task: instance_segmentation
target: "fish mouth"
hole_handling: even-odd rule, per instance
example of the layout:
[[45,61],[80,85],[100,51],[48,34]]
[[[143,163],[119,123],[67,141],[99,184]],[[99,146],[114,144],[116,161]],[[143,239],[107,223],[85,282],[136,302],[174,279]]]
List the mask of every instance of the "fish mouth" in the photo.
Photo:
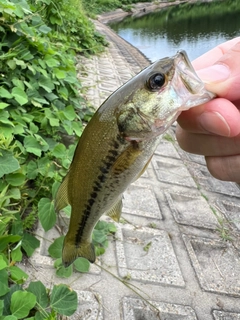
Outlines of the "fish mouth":
[[[195,106],[200,105],[211,100],[215,95],[207,90],[206,89],[204,84],[198,76],[191,63],[185,51],[183,50],[177,52],[177,54],[173,58],[174,67],[175,71],[170,84],[173,90],[169,95],[173,95],[175,100],[177,100],[176,107],[171,110],[165,114],[164,118],[159,117],[158,119],[155,119],[152,129],[160,134],[163,132],[175,121],[182,111],[187,110]],[[160,93],[168,89],[165,87]]]
[[205,85],[201,79],[199,78],[190,61],[185,50],[180,50],[182,51],[178,51],[174,58],[175,73],[172,80],[172,84],[175,90],[178,94],[179,99],[181,99],[181,106],[180,111],[191,109],[190,108],[204,103],[210,100],[216,96],[213,93],[206,90]]

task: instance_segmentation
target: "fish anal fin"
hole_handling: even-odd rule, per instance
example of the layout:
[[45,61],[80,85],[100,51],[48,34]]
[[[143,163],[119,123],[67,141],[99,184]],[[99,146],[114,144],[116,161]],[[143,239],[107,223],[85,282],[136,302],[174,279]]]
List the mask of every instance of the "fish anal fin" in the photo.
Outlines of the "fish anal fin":
[[82,257],[87,259],[89,262],[94,263],[96,259],[95,250],[94,245],[91,243],[83,243],[78,246],[77,246],[73,243],[69,241],[68,242],[66,238],[65,239],[62,252],[62,261],[64,266],[67,267],[71,265],[78,257]]
[[57,192],[55,199],[55,211],[58,212],[62,209],[66,207],[69,203],[68,196],[68,173],[62,182]]
[[110,216],[114,221],[119,222],[121,216],[122,210],[122,195],[113,206],[107,211],[106,210],[106,215]]

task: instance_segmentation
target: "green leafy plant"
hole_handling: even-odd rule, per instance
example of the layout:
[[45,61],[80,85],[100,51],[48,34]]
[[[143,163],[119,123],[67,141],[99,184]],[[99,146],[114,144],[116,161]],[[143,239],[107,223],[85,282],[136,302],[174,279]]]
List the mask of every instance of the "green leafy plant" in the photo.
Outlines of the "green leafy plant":
[[[76,310],[77,300],[75,292],[63,285],[55,286],[50,290],[40,283],[31,283],[26,290],[23,286],[28,276],[19,266],[24,256],[30,257],[40,244],[34,233],[38,219],[45,230],[49,230],[56,222],[53,200],[56,191],[71,162],[76,143],[64,143],[64,137],[81,136],[85,123],[93,114],[80,94],[81,84],[77,78],[75,53],[95,53],[103,50],[104,39],[95,30],[92,23],[88,20],[82,11],[76,10],[77,0],[63,1],[42,0],[37,1],[23,0],[0,0],[0,146],[0,319],[56,319],[58,315],[70,315]],[[85,268],[77,261],[76,269],[83,272]]]
[[[90,267],[89,261],[81,257],[75,260],[73,264],[66,268],[62,265],[62,251],[64,236],[61,236],[54,241],[49,247],[48,251],[50,256],[54,259],[56,259],[54,263],[54,267],[56,268],[56,275],[60,277],[64,277],[66,278],[72,276],[73,270],[84,273],[89,271]],[[104,221],[99,221],[95,227],[93,233],[93,243],[95,247],[95,251],[97,256],[103,255],[105,251],[108,246],[108,236],[114,234],[116,231],[116,227],[113,223],[109,223]]]
[[13,320],[22,319],[35,319],[39,320],[48,319],[56,319],[58,314],[68,316],[73,314],[77,308],[77,294],[65,285],[54,285],[52,290],[50,291],[43,285],[41,281],[34,282],[30,282],[29,286],[25,290],[17,284],[13,285],[9,291],[4,294],[1,290],[0,297],[0,320],[9,319]]

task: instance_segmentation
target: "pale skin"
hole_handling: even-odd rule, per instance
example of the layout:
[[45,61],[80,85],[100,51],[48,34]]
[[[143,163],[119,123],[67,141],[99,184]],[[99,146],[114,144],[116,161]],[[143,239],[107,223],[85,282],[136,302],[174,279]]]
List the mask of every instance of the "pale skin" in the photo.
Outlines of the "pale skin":
[[215,178],[226,181],[240,182],[240,37],[237,37],[214,48],[194,61],[193,65],[199,76],[206,84],[206,88],[216,94],[217,98],[207,103],[189,110],[182,112],[178,119],[178,124],[176,134],[177,139],[181,148],[188,152],[205,156],[207,166],[209,171]]

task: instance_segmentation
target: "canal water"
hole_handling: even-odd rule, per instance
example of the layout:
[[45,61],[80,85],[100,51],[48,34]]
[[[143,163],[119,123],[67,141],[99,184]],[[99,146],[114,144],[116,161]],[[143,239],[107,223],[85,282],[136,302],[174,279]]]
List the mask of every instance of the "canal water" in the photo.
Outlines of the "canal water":
[[123,38],[136,47],[148,57],[152,62],[165,56],[169,56],[174,54],[180,49],[186,50],[191,60],[192,60],[219,44],[240,35],[240,0],[217,0],[213,2],[198,2],[194,4],[185,3],[175,6],[173,6],[139,17],[130,16],[119,22],[115,22],[108,24],[112,29]]

